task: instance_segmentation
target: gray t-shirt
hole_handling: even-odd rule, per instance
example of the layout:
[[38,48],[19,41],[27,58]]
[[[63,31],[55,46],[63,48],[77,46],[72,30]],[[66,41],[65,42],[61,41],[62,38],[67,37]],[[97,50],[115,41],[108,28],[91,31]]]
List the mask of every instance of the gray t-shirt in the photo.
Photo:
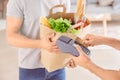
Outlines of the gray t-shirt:
[[[38,39],[39,37],[39,33],[40,35],[39,30],[40,29],[39,20],[40,16],[44,16],[48,15],[49,11],[49,9],[55,5],[60,4],[64,4],[69,12],[70,8],[70,0],[9,0],[7,7],[7,16],[10,16],[16,18],[21,18],[23,19],[23,23],[21,28],[20,30],[21,34],[26,36],[32,39]],[[19,57],[19,66],[23,68],[26,68],[31,69],[43,67],[40,62],[40,49],[34,48],[20,48],[18,53]]]

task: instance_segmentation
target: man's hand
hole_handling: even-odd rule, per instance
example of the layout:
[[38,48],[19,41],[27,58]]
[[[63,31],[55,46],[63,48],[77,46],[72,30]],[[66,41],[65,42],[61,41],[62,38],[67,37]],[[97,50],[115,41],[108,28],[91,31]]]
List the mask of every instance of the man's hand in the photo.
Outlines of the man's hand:
[[41,48],[43,48],[51,52],[58,52],[59,50],[55,42],[52,41],[52,39],[55,35],[56,34],[52,33],[46,36],[47,37],[42,38],[40,42]]
[[103,42],[104,38],[105,37],[96,35],[90,34],[88,34],[84,37],[83,42],[83,43],[89,46],[101,45]]

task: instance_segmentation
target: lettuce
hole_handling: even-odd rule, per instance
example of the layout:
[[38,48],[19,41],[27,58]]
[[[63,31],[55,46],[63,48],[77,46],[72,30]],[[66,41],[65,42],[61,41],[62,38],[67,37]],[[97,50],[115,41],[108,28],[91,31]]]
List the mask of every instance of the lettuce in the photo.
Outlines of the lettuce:
[[70,32],[71,33],[76,35],[80,33],[80,28],[79,30],[73,29],[71,29]]
[[71,22],[69,20],[61,18],[54,20],[56,19],[49,18],[51,19],[48,19],[50,25],[52,29],[56,31],[57,32],[63,33],[67,32],[67,31],[71,26]]

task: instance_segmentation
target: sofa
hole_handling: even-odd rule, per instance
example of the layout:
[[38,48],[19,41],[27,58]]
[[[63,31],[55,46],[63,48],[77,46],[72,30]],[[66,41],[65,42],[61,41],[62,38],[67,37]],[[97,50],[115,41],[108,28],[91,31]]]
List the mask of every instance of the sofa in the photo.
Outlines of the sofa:
[[[86,5],[86,13],[89,14],[100,14],[100,13],[104,14],[109,13],[111,16],[111,20],[120,20],[120,0],[87,0],[85,1]],[[74,12],[75,12],[76,6],[76,4],[77,0],[71,0],[71,11]]]

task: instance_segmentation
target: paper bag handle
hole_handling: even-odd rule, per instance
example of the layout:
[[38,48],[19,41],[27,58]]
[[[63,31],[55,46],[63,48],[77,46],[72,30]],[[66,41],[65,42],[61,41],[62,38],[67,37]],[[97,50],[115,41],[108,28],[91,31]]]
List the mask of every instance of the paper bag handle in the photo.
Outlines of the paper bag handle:
[[66,13],[66,9],[64,5],[56,5],[52,7],[49,12],[49,16],[51,14],[53,14],[53,9],[55,8],[62,7],[63,9],[63,13]]

